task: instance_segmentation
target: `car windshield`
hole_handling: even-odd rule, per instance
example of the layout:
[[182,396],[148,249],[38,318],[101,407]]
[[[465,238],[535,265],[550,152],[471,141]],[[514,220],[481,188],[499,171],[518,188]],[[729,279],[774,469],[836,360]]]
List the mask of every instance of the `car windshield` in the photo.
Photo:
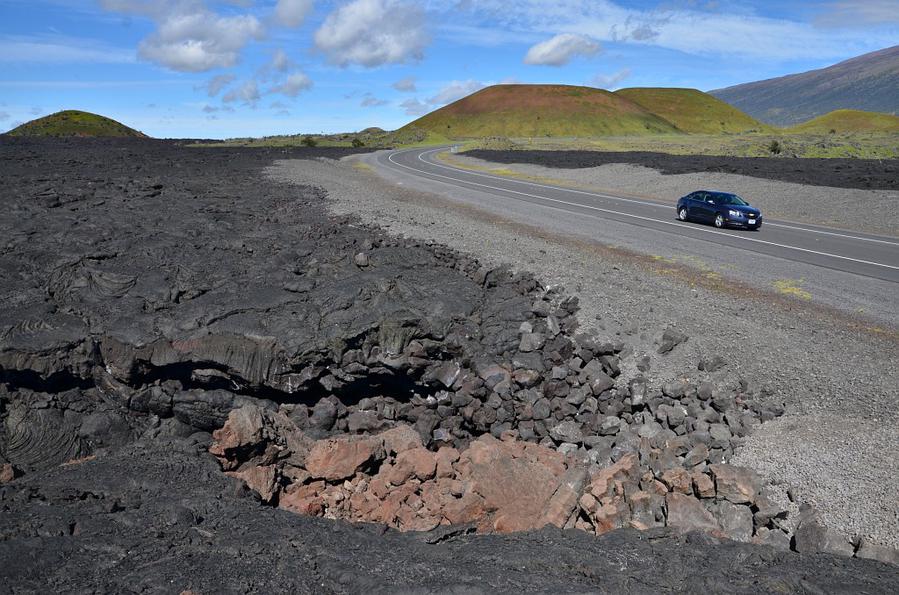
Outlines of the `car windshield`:
[[723,205],[729,205],[748,206],[748,203],[738,196],[733,194],[717,194],[716,197],[716,203]]

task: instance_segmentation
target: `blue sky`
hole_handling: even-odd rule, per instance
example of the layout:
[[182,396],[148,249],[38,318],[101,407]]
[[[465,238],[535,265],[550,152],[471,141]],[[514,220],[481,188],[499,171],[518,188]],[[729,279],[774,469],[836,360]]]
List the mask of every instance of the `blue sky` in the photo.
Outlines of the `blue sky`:
[[746,2],[727,0],[521,0],[517,2],[491,0],[0,0],[0,131],[62,109],[81,109],[107,115],[156,137],[194,137],[221,138],[280,134],[351,131],[374,125],[393,130],[420,115],[486,85],[502,82],[582,84],[612,89],[630,86],[680,86],[706,90],[823,67],[850,57],[896,44],[899,39],[899,0],[851,0]]

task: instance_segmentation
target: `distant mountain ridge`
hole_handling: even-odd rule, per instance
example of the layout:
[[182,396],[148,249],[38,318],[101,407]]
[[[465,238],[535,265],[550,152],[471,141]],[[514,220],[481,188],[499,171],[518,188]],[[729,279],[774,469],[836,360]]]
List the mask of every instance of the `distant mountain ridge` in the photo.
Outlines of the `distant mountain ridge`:
[[714,90],[709,93],[763,122],[779,126],[792,126],[836,110],[847,109],[894,114],[899,113],[899,45],[849,59],[826,68]]

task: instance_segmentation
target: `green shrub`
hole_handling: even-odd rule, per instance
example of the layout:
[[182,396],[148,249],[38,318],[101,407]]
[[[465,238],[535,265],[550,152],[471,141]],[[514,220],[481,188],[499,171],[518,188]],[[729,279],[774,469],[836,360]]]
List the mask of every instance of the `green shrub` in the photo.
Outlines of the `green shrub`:
[[357,148],[359,148],[365,146],[365,143],[358,138],[353,138],[352,143],[352,147]]
[[301,144],[308,147],[313,147],[317,146],[318,142],[312,137],[307,135],[302,139]]
[[776,155],[780,154],[782,150],[780,143],[776,140],[772,140],[768,146],[768,151],[773,154]]

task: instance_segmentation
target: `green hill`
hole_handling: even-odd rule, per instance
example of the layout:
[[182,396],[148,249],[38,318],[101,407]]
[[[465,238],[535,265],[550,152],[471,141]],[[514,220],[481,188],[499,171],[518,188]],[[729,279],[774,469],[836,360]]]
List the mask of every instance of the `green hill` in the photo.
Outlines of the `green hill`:
[[89,137],[126,137],[147,138],[144,134],[106,117],[86,112],[74,110],[66,110],[33,120],[21,125],[7,133],[12,136],[43,136],[66,137],[74,136]]
[[833,111],[803,123],[786,129],[786,132],[802,134],[855,133],[899,133],[899,116],[881,113],[856,110],[841,109]]
[[626,98],[671,123],[683,132],[701,134],[737,133],[766,130],[768,127],[728,104],[710,95],[695,89],[675,88],[628,88],[616,91],[615,94]]
[[486,88],[426,115],[399,130],[417,128],[454,139],[477,138],[496,136],[517,138],[528,137],[574,137],[642,135],[679,132],[672,124],[622,96],[595,88],[561,85],[497,85]]

